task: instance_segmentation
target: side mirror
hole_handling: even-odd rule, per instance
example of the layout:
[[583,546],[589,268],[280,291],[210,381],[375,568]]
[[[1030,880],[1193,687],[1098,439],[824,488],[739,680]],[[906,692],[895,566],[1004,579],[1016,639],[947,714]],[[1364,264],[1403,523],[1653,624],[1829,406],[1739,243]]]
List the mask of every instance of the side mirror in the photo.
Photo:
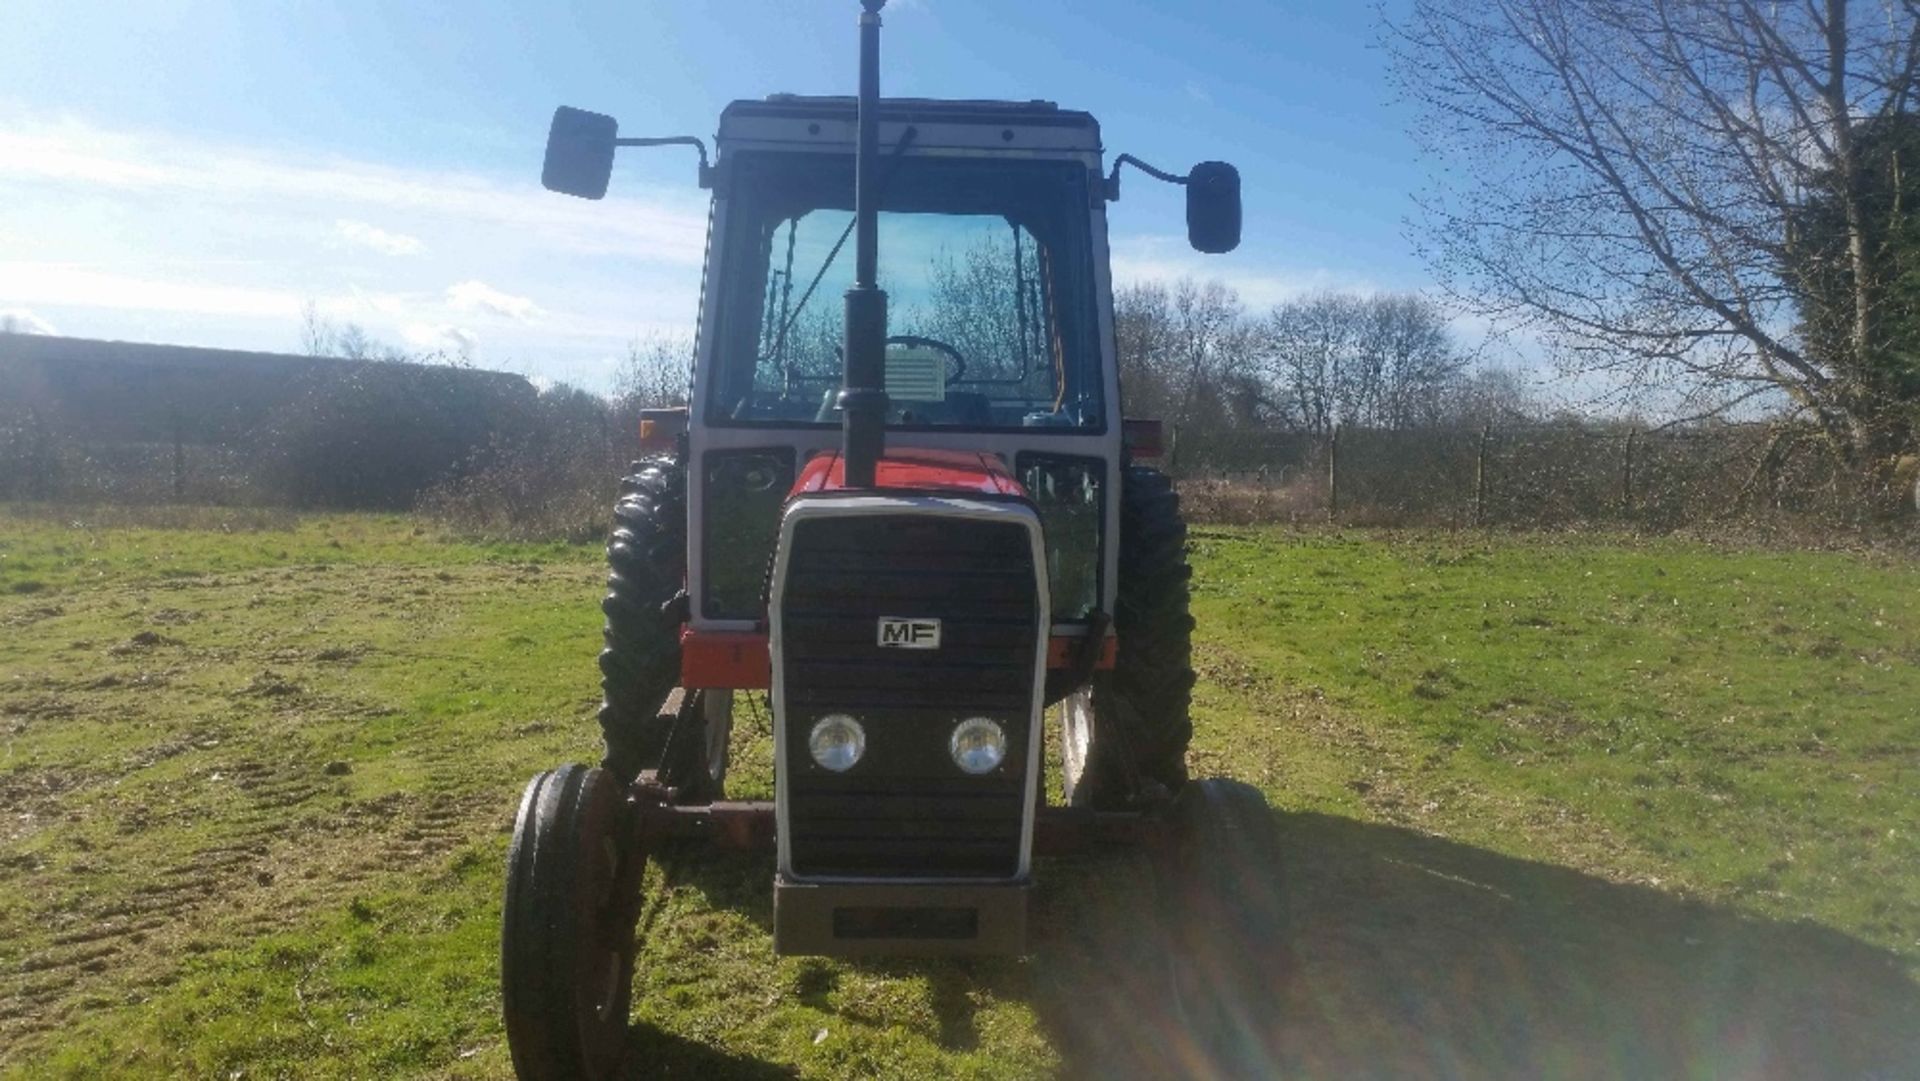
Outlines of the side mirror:
[[1239,173],[1233,165],[1223,162],[1201,162],[1192,168],[1186,180],[1186,213],[1190,245],[1200,252],[1214,254],[1230,252],[1236,248],[1240,240],[1242,216]]
[[548,190],[597,201],[606,195],[615,152],[618,126],[616,118],[561,105],[554,113],[546,146],[541,182]]

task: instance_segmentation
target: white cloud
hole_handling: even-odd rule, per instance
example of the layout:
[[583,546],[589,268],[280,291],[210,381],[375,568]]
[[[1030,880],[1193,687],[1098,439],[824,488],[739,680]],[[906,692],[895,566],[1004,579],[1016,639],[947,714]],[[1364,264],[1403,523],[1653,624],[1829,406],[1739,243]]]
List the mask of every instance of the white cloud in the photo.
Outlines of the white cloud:
[[450,349],[460,354],[470,354],[476,350],[479,342],[478,335],[466,328],[446,323],[429,323],[416,322],[403,325],[401,331],[402,338],[413,347],[426,350]]
[[530,322],[544,314],[544,310],[529,298],[505,293],[477,280],[469,280],[447,287],[446,298],[448,305],[455,310],[466,312],[486,312],[506,317],[521,322]]
[[[264,288],[138,277],[59,264],[23,262],[0,263],[0,294],[47,306],[99,307],[236,316],[285,318],[290,324],[300,316],[304,298],[289,292]],[[331,313],[334,306],[322,305],[322,310]]]
[[424,250],[424,243],[416,237],[407,234],[390,232],[365,222],[343,218],[336,221],[336,232],[340,239],[352,244],[368,248],[386,255],[395,256],[418,255]]
[[[489,334],[489,344],[498,348],[511,339],[513,351],[533,359],[549,351],[571,353],[597,342],[602,349],[648,333],[685,333],[686,322],[647,318],[621,307],[628,299],[616,293],[591,294],[583,310],[602,314],[550,313],[528,298],[510,295],[476,280],[438,291],[373,291],[354,286],[333,293],[208,281],[193,281],[180,277],[99,271],[57,262],[0,261],[0,298],[37,311],[88,310],[157,313],[208,320],[222,318],[283,326],[290,341],[309,303],[330,320],[360,324],[376,337],[431,338],[425,345],[437,348],[462,339],[446,337],[447,328],[479,340],[460,317],[476,315],[499,323]],[[279,349],[285,342],[277,338],[250,347]]]
[[58,333],[54,326],[30,310],[23,308],[0,309],[0,332],[27,334],[54,335]]
[[[293,347],[307,303],[336,324],[356,323],[373,339],[409,348],[476,354],[482,332],[488,362],[603,385],[612,380],[590,361],[657,324],[684,330],[696,311],[706,220],[705,195],[687,184],[685,192],[637,190],[596,203],[546,193],[534,179],[406,168],[271,149],[212,144],[179,135],[118,131],[19,113],[0,103],[0,307],[20,306],[40,320],[109,337],[273,350]],[[348,250],[381,252],[393,258],[342,258]],[[551,311],[532,298],[565,298]]]
[[362,317],[381,316],[391,319],[404,317],[422,298],[412,298],[390,293],[372,293],[355,284],[348,287],[348,301],[358,309],[356,314]]
[[285,320],[289,328],[297,324],[309,302],[328,318],[355,321],[400,316],[423,307],[439,307],[433,294],[374,293],[354,288],[342,294],[318,295],[287,289],[100,271],[61,263],[16,261],[0,263],[0,295],[48,308],[88,308]]
[[697,267],[702,261],[706,215],[698,194],[657,192],[614,196],[596,203],[546,193],[533,182],[504,184],[475,174],[394,167],[347,159],[271,155],[257,150],[203,143],[182,137],[113,131],[72,120],[50,123],[0,116],[0,182],[55,183],[62,191],[183,192],[200,199],[306,201],[332,207],[378,208],[389,218],[433,218],[458,223],[465,228],[505,228],[540,237],[542,247],[582,254],[643,255],[651,261]]
[[[1250,309],[1262,309],[1318,291],[1329,290],[1367,294],[1381,291],[1381,286],[1365,279],[1326,268],[1284,269],[1250,266],[1243,260],[1219,261],[1204,255],[1163,254],[1151,250],[1159,245],[1128,245],[1116,240],[1111,260],[1112,280],[1116,288],[1144,282],[1172,283],[1186,277],[1202,281],[1216,279],[1233,288]],[[1122,249],[1144,247],[1147,251],[1137,255]]]

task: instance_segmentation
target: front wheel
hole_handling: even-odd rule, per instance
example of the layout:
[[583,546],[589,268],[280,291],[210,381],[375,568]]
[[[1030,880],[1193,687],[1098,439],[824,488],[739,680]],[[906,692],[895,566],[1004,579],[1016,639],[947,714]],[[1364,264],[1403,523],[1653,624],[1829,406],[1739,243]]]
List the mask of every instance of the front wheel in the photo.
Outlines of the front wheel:
[[502,996],[509,1046],[516,1073],[523,1081],[596,1080],[612,1077],[625,1049],[636,949],[635,934],[646,854],[633,848],[620,786],[607,771],[571,764],[534,777],[522,797],[510,850],[501,944]]
[[1179,791],[1187,779],[1185,756],[1193,733],[1189,713],[1194,674],[1191,667],[1190,569],[1185,556],[1186,528],[1171,479],[1151,467],[1129,466],[1122,476],[1118,576],[1113,624],[1117,640],[1115,668],[1093,675],[1088,713],[1080,719],[1087,729],[1084,774],[1076,788],[1073,802],[1105,810],[1160,802]]

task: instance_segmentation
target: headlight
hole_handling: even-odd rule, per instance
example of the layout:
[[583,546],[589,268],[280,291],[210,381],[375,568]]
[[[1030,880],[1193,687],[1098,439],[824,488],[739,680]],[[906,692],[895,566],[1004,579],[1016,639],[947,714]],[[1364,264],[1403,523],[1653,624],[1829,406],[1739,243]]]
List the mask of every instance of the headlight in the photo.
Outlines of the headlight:
[[863,755],[865,746],[865,734],[861,725],[850,715],[835,713],[821,718],[812,728],[809,737],[809,749],[814,761],[824,768],[836,772],[843,772],[857,763]]
[[962,721],[954,730],[950,740],[950,750],[955,763],[966,773],[976,775],[986,774],[999,767],[1004,759],[1006,751],[1006,734],[999,723],[984,717],[973,717]]

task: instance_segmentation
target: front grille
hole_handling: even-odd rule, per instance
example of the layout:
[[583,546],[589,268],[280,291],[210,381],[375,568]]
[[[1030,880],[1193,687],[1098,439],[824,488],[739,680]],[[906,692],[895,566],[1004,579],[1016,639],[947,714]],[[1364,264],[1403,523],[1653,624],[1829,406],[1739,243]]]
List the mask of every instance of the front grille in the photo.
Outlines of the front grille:
[[[1027,530],[1020,522],[887,513],[802,519],[794,524],[781,594],[783,699],[779,713],[787,729],[784,775],[791,870],[800,876],[1009,877],[1018,873],[1039,610],[1037,578]],[[1002,768],[983,778],[962,775],[949,756],[948,738],[957,721],[976,714],[991,717],[1005,728],[1010,750]],[[867,729],[867,750],[860,763],[842,775],[813,763],[806,741],[814,721],[829,712],[850,712]],[[941,620],[941,647],[930,651],[879,647],[878,620],[888,617]]]

